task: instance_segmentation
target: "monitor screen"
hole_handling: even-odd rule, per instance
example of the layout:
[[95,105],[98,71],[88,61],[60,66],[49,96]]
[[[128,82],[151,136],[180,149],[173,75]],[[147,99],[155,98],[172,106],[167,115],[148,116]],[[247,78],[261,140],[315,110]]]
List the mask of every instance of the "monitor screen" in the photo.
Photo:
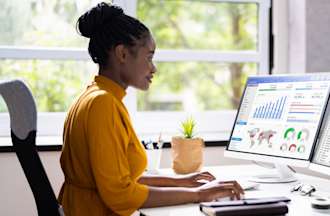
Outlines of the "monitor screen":
[[329,73],[319,74],[293,75],[259,76],[249,77],[243,94],[230,139],[229,143],[226,150],[236,152],[272,156],[284,158],[303,160],[309,161],[328,99],[329,91],[330,77]]
[[328,104],[323,120],[321,128],[319,134],[318,138],[312,158],[312,163],[310,167],[312,169],[330,175],[330,105]]

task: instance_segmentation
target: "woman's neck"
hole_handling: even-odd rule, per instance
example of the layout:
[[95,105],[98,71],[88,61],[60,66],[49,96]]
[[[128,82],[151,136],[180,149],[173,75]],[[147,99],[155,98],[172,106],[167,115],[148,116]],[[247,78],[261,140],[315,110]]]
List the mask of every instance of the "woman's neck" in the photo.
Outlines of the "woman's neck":
[[122,81],[120,75],[120,71],[118,70],[113,69],[113,70],[108,69],[104,69],[100,68],[99,71],[99,75],[105,76],[106,77],[117,83],[119,85],[126,90],[128,86]]

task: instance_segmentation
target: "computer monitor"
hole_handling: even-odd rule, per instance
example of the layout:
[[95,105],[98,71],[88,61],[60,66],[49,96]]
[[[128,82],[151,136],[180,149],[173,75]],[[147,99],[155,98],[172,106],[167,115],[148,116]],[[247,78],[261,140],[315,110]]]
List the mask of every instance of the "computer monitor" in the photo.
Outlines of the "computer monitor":
[[309,166],[309,169],[328,175],[330,175],[330,105],[328,104],[322,123],[319,134],[313,154],[312,158],[311,163]]
[[282,75],[254,76],[248,77],[231,134],[230,139],[224,154],[226,156],[257,161],[274,163],[277,169],[276,175],[260,175],[252,181],[263,182],[291,182],[296,180],[291,169],[287,165],[307,167],[311,158],[311,154],[316,140],[329,96],[330,76],[330,72],[313,74],[293,75]]

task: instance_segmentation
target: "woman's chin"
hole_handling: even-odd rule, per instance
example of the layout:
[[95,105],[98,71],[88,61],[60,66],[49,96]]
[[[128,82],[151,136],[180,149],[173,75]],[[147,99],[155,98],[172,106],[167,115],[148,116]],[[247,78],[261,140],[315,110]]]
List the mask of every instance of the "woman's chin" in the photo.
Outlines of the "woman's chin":
[[138,85],[132,86],[135,88],[143,91],[147,91],[149,89],[150,85],[150,83],[146,83],[142,85]]
[[149,89],[150,85],[149,84],[147,85],[140,89],[140,90],[147,91]]

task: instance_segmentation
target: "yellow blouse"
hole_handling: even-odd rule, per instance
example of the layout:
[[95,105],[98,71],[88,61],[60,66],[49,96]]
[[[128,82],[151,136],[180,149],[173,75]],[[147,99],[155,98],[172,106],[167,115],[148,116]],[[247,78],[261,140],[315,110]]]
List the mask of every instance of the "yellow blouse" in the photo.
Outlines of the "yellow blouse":
[[65,178],[59,197],[59,201],[62,205],[66,216],[79,216],[118,215],[130,215],[144,203],[148,195],[148,187],[138,183],[137,180],[142,174],[146,166],[147,161],[145,151],[138,139],[131,124],[128,113],[122,101],[126,93],[120,86],[111,80],[103,76],[96,76],[93,83],[87,88],[71,107],[67,116],[64,127],[64,133],[63,137],[64,141],[60,162]]

